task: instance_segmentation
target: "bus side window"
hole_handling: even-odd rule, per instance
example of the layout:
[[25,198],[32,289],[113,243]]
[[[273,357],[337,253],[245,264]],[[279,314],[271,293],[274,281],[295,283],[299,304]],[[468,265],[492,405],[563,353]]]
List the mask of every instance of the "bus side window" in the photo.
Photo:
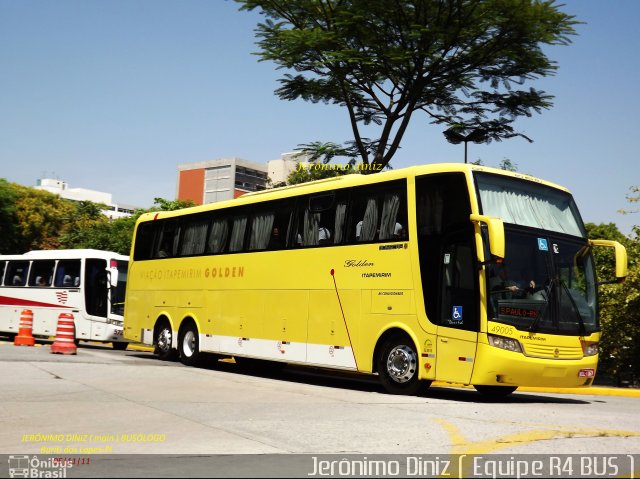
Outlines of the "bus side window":
[[264,204],[264,208],[257,211],[251,216],[251,225],[249,237],[249,251],[277,250],[284,249],[287,243],[288,231],[291,221],[291,215],[293,208],[293,202],[289,200],[281,201],[268,202]]
[[6,266],[6,262],[4,261],[0,261],[0,285],[3,284],[3,280]]
[[67,288],[80,286],[80,260],[60,260],[58,263],[54,279],[54,286],[57,287]]
[[6,275],[8,285],[13,286],[26,286],[27,274],[29,267],[29,261],[9,261],[7,268]]
[[162,223],[162,228],[159,237],[154,256],[156,258],[160,258],[173,257],[177,256],[178,250],[178,244],[180,237],[180,227],[177,220],[164,220]]
[[204,252],[207,244],[206,239],[208,229],[210,221],[208,217],[198,216],[199,217],[189,218],[183,229],[183,236],[180,247],[180,256],[185,256],[202,255]]
[[46,287],[50,286],[52,282],[55,263],[53,260],[37,260],[32,263],[29,280],[29,286],[35,286]]
[[210,254],[219,254],[225,252],[229,237],[229,223],[227,218],[214,218],[209,234],[207,245],[206,252]]
[[253,215],[251,223],[249,242],[249,251],[264,250],[269,246],[272,235],[275,216],[273,211],[265,211]]
[[277,250],[287,248],[293,221],[293,213],[295,202],[294,198],[287,200],[275,203],[273,208],[274,214],[274,221],[270,239],[267,248],[270,250]]
[[349,243],[384,241],[404,241],[408,240],[406,192],[406,186],[401,186],[397,184],[397,186],[371,189],[372,188],[359,188],[353,190],[354,202],[351,215],[352,221],[349,237]]
[[145,222],[138,225],[136,233],[134,255],[135,260],[142,260],[151,259],[153,256],[153,249],[154,237],[156,229],[154,225],[158,224],[154,222]]
[[248,219],[246,215],[241,215],[233,218],[233,224],[229,246],[229,252],[238,252],[243,251],[245,234]]
[[344,237],[344,227],[346,218],[347,204],[343,190],[338,192],[326,193],[304,198],[299,202],[299,209],[297,213],[297,230],[294,241],[294,246],[320,246],[341,244]]

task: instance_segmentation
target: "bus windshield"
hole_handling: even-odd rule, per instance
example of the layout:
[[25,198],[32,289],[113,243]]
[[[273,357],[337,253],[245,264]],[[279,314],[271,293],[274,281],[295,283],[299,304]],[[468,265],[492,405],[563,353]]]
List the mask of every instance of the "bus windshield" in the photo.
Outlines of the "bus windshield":
[[596,287],[593,263],[589,248],[582,243],[564,238],[519,232],[506,227],[506,250],[504,263],[488,265],[489,315],[490,320],[513,325],[520,330],[532,332],[577,335],[586,335],[598,330],[596,310]]
[[476,178],[483,214],[501,217],[505,224],[505,259],[503,263],[489,265],[487,272],[488,303],[489,318],[494,321],[510,324],[523,331],[546,333],[584,335],[598,330],[596,310],[596,289],[594,267],[583,224],[571,194],[539,183],[496,175],[479,173]]
[[576,206],[571,195],[563,191],[533,182],[484,173],[475,174],[483,214],[498,217],[507,223],[577,236],[585,238],[586,234]]

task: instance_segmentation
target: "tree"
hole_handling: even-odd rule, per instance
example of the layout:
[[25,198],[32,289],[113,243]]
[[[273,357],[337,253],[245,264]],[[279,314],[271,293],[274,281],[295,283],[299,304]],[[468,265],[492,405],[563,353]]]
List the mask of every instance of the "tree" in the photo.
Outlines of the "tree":
[[60,237],[70,226],[70,219],[75,208],[71,201],[63,199],[56,195],[48,192],[14,184],[16,195],[14,222],[16,229],[16,239],[13,253],[23,253],[30,250],[43,249],[56,249],[60,247]]
[[0,254],[9,254],[15,251],[16,245],[17,231],[15,217],[15,208],[17,193],[15,186],[4,179],[0,177]]
[[[627,201],[635,204],[640,202],[640,186],[633,186],[629,188],[630,192],[626,197]],[[624,214],[629,214],[636,213],[640,212],[640,209],[634,209],[630,210],[622,209],[617,212]]]
[[[611,285],[607,284],[599,286],[599,306],[602,335],[600,343],[600,375],[612,378],[619,384],[623,381],[640,381],[640,228],[636,227],[632,236],[626,238],[613,223],[596,225],[589,223],[585,225],[590,239],[610,239],[618,241],[626,247],[629,260],[628,276],[622,284]],[[594,256],[598,281],[605,281],[615,277],[615,261],[612,251],[608,248],[594,248]]]
[[353,169],[337,168],[328,168],[323,164],[311,164],[302,167],[300,163],[298,168],[288,175],[286,185],[292,185],[297,184],[345,175],[346,174],[353,173]]
[[154,206],[147,211],[171,211],[185,208],[194,206],[196,204],[191,200],[168,200],[157,196],[154,200]]
[[191,200],[169,200],[161,198],[154,198],[154,207],[144,210],[137,210],[135,214],[131,216],[116,219],[109,221],[103,215],[104,221],[95,223],[79,229],[64,237],[63,243],[65,248],[90,248],[111,251],[126,255],[130,255],[131,244],[136,221],[142,213],[153,211],[168,211],[180,209],[195,205]]
[[[342,155],[353,159],[359,157],[363,164],[377,166],[367,171],[377,171],[388,164],[398,149],[413,114],[417,112],[426,113],[431,122],[464,132],[480,130],[488,142],[522,135],[514,130],[513,123],[517,117],[528,116],[552,106],[552,96],[533,88],[525,89],[526,82],[554,74],[558,66],[542,52],[542,45],[568,45],[576,23],[573,16],[561,12],[552,0],[238,0],[242,10],[259,10],[267,19],[256,28],[261,60],[273,61],[280,68],[295,71],[283,75],[276,93],[282,99],[330,103],[346,107],[354,139],[341,147]],[[373,124],[380,128],[376,139],[367,139],[363,132]]]

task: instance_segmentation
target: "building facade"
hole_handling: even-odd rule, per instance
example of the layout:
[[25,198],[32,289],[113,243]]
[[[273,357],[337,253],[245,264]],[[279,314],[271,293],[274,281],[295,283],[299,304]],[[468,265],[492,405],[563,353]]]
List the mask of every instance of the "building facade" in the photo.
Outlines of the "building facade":
[[63,198],[74,201],[89,201],[95,203],[102,204],[107,207],[101,211],[107,216],[112,219],[130,216],[137,208],[133,206],[113,203],[112,194],[83,188],[70,188],[66,182],[58,179],[43,178],[38,180],[35,189],[42,190],[58,195]]
[[310,160],[310,155],[303,153],[294,151],[294,152],[285,153],[281,154],[281,159],[271,160],[267,163],[268,177],[272,185],[278,185],[286,183],[289,175],[297,169],[299,164],[303,167],[308,167]]
[[236,198],[246,193],[266,189],[268,173],[265,165],[248,161],[235,157],[200,162],[183,164],[178,165],[177,199],[185,201],[191,200],[198,205]]

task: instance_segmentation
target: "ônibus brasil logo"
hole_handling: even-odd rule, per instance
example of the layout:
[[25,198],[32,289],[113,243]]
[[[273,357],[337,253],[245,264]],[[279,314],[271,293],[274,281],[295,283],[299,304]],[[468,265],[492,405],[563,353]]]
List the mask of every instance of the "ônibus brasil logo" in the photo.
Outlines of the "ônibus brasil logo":
[[73,467],[71,463],[59,458],[49,458],[41,460],[36,456],[31,457],[26,455],[10,455],[8,460],[9,464],[9,478],[67,478],[67,469]]

